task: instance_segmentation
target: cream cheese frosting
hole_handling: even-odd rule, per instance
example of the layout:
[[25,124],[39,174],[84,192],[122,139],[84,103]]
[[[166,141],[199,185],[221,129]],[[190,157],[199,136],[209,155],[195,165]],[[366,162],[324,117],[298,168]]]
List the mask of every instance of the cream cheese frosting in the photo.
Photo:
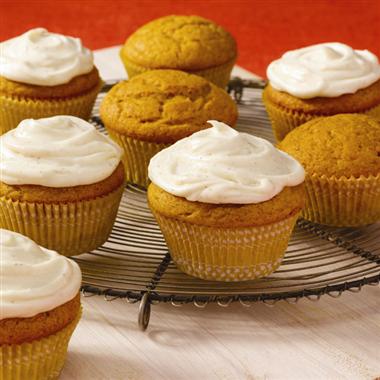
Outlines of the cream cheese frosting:
[[80,39],[49,32],[43,28],[34,28],[19,36],[0,43],[0,75],[10,80],[34,85],[47,86],[53,86],[67,83],[72,79],[77,76],[88,73],[93,69],[93,55],[91,51],[83,46]]
[[242,204],[259,203],[269,200],[281,192],[285,186],[296,186],[304,181],[305,173],[300,163],[284,152],[277,149],[267,140],[244,133],[240,133],[223,123],[216,121],[209,121],[214,127],[195,133],[184,139],[161,151],[151,159],[148,170],[150,181],[171,194],[185,198],[190,201],[218,204]]
[[359,90],[369,86],[380,79],[380,65],[378,59],[374,54],[367,50],[354,50],[350,46],[340,43],[323,43],[287,52],[279,59],[274,61],[268,66],[267,75],[271,85],[277,90],[286,92],[294,96],[305,99],[317,97],[337,97],[344,94],[352,94]]
[[0,279],[1,283],[0,290],[0,319],[11,318],[27,318],[53,309],[73,299],[80,290],[81,282],[81,272],[79,266],[73,261],[51,250],[45,249],[23,235],[8,230],[0,229]]
[[38,185],[50,187],[68,187],[91,184],[101,181],[110,176],[119,164],[122,154],[121,148],[109,138],[97,131],[93,125],[79,118],[71,116],[55,116],[50,118],[36,119],[25,119],[14,129],[0,136],[0,181],[10,185]]

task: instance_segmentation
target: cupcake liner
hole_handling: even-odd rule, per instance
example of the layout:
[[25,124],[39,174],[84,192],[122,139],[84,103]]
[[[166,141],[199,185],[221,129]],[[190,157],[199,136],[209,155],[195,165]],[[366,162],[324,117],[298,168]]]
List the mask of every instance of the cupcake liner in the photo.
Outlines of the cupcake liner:
[[323,115],[317,115],[305,114],[301,112],[297,111],[288,110],[277,106],[264,98],[264,104],[270,120],[273,132],[277,141],[279,142],[282,141],[289,132],[298,126],[303,124],[312,119]]
[[275,271],[280,265],[288,244],[288,241],[298,216],[298,213],[284,220],[266,225],[241,228],[222,228],[198,225],[181,221],[158,214],[153,211],[164,236],[172,258],[178,268],[187,274],[207,280],[222,281],[239,281],[252,280],[264,277]]
[[380,175],[374,176],[356,178],[352,177],[348,178],[344,177],[337,178],[335,177],[319,176],[315,174],[309,176],[308,174],[305,181],[306,187],[306,205],[302,212],[304,218],[321,224],[339,227],[351,227],[365,225],[373,223],[380,219]]
[[80,319],[82,312],[80,311],[74,321],[64,328],[55,334],[40,339],[25,343],[12,345],[1,345],[0,358],[0,379],[5,380],[50,380],[58,378],[65,362],[68,345],[73,332]]
[[[266,110],[268,114],[275,137],[278,142],[282,141],[287,134],[292,130],[297,127],[305,123],[310,120],[320,117],[325,116],[332,116],[330,115],[323,115],[323,113],[317,114],[308,114],[298,110],[292,110],[281,107],[273,103],[267,99],[264,91],[263,99],[265,106]],[[380,118],[380,105],[379,105],[367,110],[360,112],[356,112],[370,115],[375,117]]]
[[4,196],[0,197],[0,227],[20,233],[30,238],[43,247],[54,250],[63,255],[70,256],[90,251],[102,245],[107,239],[112,229],[124,188],[123,184],[116,190],[104,196],[84,201],[49,204],[29,202],[14,201]]
[[[181,70],[189,73],[203,77],[218,86],[224,88],[227,86],[230,79],[231,72],[235,64],[236,58],[234,58],[226,63],[221,65],[206,69],[190,71],[191,70]],[[122,58],[123,63],[128,74],[128,77],[131,78],[144,72],[148,71],[152,69],[141,66],[134,63],[124,58]]]
[[229,82],[232,70],[236,61],[236,57],[234,59],[222,65],[207,69],[189,72],[190,74],[194,74],[203,77],[218,86],[224,89],[226,88]]
[[68,98],[58,99],[31,99],[19,97],[15,97],[4,95],[0,95],[0,134],[3,134],[12,129],[16,128],[21,121],[25,119],[32,118],[36,119],[58,115],[73,115],[88,120],[91,114],[92,108],[96,98],[104,82],[100,82],[99,85],[89,92],[82,95]]
[[144,141],[129,137],[121,134],[113,130],[107,129],[110,137],[122,147],[124,151],[123,161],[127,182],[135,184],[145,188],[149,185],[148,170],[149,161],[153,156],[163,149],[169,146],[171,144],[156,143]]

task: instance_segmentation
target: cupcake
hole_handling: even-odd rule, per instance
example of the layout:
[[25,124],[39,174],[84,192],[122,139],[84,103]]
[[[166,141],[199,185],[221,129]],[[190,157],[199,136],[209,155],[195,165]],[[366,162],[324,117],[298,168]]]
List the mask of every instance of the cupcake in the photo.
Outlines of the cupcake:
[[314,119],[291,131],[279,145],[280,148],[300,161],[306,170],[306,187],[307,197],[303,215],[307,219],[319,223],[334,226],[357,226],[369,224],[380,220],[380,121],[367,115],[355,114],[341,114],[329,117]]
[[213,22],[198,16],[187,16],[171,15],[154,20],[143,26],[136,31],[127,39],[120,52],[121,59],[124,64],[129,78],[149,70],[158,69],[172,69],[184,71],[204,77],[223,88],[228,84],[231,72],[236,60],[237,54],[236,42],[229,32]]
[[73,115],[85,119],[89,118],[96,97],[102,85],[98,72],[93,63],[93,56],[90,50],[83,47],[80,39],[52,33],[42,28],[35,28],[19,36],[0,43],[0,135],[16,127],[20,121],[29,118],[38,118],[63,114]]
[[323,43],[288,52],[279,59],[271,63],[267,70],[269,82],[263,93],[263,99],[276,137],[279,142],[294,128],[316,117],[327,116],[344,113],[364,113],[380,118],[380,65],[376,56],[367,50],[354,50],[348,46],[340,43]]
[[114,222],[124,187],[124,170],[121,160],[122,152],[119,146],[110,139],[99,132],[88,122],[72,116],[57,116],[38,120],[28,119],[21,122],[17,128],[10,131],[0,137],[0,227],[22,233],[48,249],[53,249],[64,255],[75,255],[95,249],[107,240]]
[[0,229],[0,250],[1,254],[0,269],[0,277],[1,281],[0,294],[1,303],[0,312],[0,376],[2,380],[45,380],[58,378],[64,364],[69,340],[81,316],[80,296],[81,276],[81,271],[76,263],[52,251],[39,246],[26,237],[17,233]]
[[181,140],[153,157],[149,166],[149,176],[152,182],[148,189],[148,203],[161,229],[173,260],[179,269],[190,275],[208,280],[229,281],[253,280],[269,275],[280,265],[293,228],[304,202],[304,169],[295,159],[273,147],[268,141],[248,134],[238,132],[224,124],[216,121],[210,121],[213,127],[196,133],[189,137]]
[[221,121],[234,125],[237,119],[237,106],[227,93],[203,78],[179,71],[169,70],[157,70],[144,73],[135,77],[128,81],[121,82],[112,88],[103,101],[100,108],[100,115],[110,136],[124,149],[125,155],[126,180],[146,188],[149,182],[147,172],[149,161],[157,152],[175,142],[200,130],[210,127],[206,120],[218,117]]

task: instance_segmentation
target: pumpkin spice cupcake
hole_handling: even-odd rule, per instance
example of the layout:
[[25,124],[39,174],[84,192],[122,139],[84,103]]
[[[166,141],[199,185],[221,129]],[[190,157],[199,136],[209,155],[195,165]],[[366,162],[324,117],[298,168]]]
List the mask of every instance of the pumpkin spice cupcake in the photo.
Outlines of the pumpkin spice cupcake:
[[81,119],[71,116],[57,116],[38,120],[26,119],[19,126],[0,137],[0,227],[24,234],[43,246],[65,255],[75,255],[95,249],[107,240],[113,225],[124,188],[124,170],[121,160],[122,152],[119,146],[110,139],[99,132],[92,125]]
[[348,46],[340,43],[323,43],[285,53],[282,57],[269,65],[267,71],[269,82],[263,93],[263,99],[277,140],[281,141],[292,129],[316,117],[327,116],[343,113],[364,113],[380,118],[380,65],[376,56],[367,50],[354,50]]
[[125,150],[125,167],[127,181],[146,187],[149,182],[147,171],[149,161],[157,152],[173,143],[198,131],[210,127],[206,120],[216,118],[231,125],[235,125],[237,118],[237,105],[226,92],[203,78],[180,71],[170,70],[156,70],[146,72],[127,81],[121,82],[114,86],[106,96],[103,101],[100,108],[100,115],[110,136]]
[[0,269],[0,277],[1,281],[0,294],[1,303],[0,312],[0,379],[5,380],[45,380],[58,378],[64,364],[69,341],[81,315],[80,297],[79,293],[81,284],[81,271],[76,263],[54,252],[39,246],[26,237],[17,233],[0,229],[0,250],[1,254]]
[[90,50],[83,47],[80,39],[52,33],[42,28],[36,28],[12,39],[0,43],[1,54],[0,59],[0,135],[16,127],[20,121],[29,118],[39,118],[56,115],[64,114],[77,116],[85,119],[89,118],[96,97],[102,85],[97,69],[93,64],[93,56]]
[[369,224],[380,220],[380,121],[367,115],[355,114],[341,114],[312,120],[290,132],[280,144],[279,148],[291,155],[301,162],[307,172],[305,181],[307,196],[303,216],[312,221],[333,226],[357,226]]
[[204,77],[224,89],[228,83],[232,69],[235,63],[237,55],[236,42],[229,32],[213,22],[198,16],[189,16],[171,15],[154,20],[143,26],[133,33],[126,41],[120,52],[121,57],[130,78],[148,70],[159,69],[172,69],[184,71]]
[[279,267],[287,247],[289,238],[297,218],[304,203],[304,170],[296,160],[275,148],[266,140],[244,133],[240,133],[220,122],[211,121],[212,128],[198,132],[187,138],[181,140],[153,157],[149,166],[149,176],[152,181],[148,189],[148,203],[161,229],[173,260],[181,271],[206,280],[231,281],[251,280],[267,276]]

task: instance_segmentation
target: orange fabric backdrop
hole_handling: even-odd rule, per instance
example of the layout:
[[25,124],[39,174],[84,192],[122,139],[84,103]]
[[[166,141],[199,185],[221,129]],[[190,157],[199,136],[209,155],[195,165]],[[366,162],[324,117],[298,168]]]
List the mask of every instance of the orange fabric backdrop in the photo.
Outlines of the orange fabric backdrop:
[[354,1],[328,0],[301,1],[269,0],[265,1],[253,0],[201,0],[107,0],[58,0],[54,1],[30,0],[0,0],[0,40],[4,40],[21,33],[32,27],[43,26],[52,31],[81,37],[87,47],[97,49],[123,43],[127,36],[141,25],[152,19],[169,14],[196,14],[212,19],[226,28],[237,38],[239,50],[238,64],[261,75],[265,75],[265,69],[269,62],[279,56],[286,50],[320,42],[337,41],[346,43],[356,48],[368,49],[380,56],[380,0],[358,0]]

